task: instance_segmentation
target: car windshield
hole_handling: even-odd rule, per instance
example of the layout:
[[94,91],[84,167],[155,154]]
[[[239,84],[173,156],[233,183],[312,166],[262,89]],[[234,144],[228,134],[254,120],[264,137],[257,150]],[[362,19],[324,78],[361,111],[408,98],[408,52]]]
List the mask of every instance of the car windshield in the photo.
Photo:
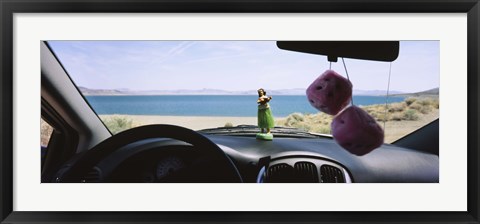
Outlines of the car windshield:
[[[264,122],[273,122],[272,132],[293,133],[306,133],[330,135],[333,116],[320,111],[310,103],[305,91],[310,84],[327,70],[332,70],[351,81],[353,88],[353,104],[365,109],[385,130],[385,142],[391,143],[439,118],[439,41],[400,41],[399,57],[393,62],[385,62],[345,58],[331,63],[326,56],[282,50],[277,47],[276,41],[47,41],[50,47],[82,94],[113,135],[127,129],[148,124],[173,124],[196,130],[205,130],[210,133],[234,134],[258,131],[259,118]],[[269,114],[261,116],[259,110],[269,108]]]

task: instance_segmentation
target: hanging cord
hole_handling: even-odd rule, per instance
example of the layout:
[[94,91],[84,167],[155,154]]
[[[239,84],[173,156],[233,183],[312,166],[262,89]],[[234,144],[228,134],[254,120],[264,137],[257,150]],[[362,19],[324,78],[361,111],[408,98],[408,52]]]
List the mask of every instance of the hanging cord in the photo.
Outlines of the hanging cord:
[[[332,62],[333,61],[329,61],[329,70],[331,70]],[[329,130],[330,134],[332,134],[332,131],[330,127],[330,132]]]
[[388,82],[387,86],[387,90],[385,106],[384,124],[384,131],[385,129],[387,117],[388,107],[389,89],[390,83],[391,72],[392,62],[390,62],[389,71]]
[[[347,77],[348,80],[350,81],[348,73],[345,62],[343,57],[342,56],[342,60],[344,67]],[[353,106],[354,105],[353,98],[353,94],[351,100],[351,105]]]

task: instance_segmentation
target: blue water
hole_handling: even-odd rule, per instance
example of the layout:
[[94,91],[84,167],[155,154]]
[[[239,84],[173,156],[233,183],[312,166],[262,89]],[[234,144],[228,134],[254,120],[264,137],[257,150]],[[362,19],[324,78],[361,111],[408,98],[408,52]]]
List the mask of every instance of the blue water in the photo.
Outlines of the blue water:
[[[256,101],[259,96],[253,95],[170,95],[166,96],[85,96],[97,114],[118,114],[141,115],[155,115],[200,116],[229,116],[246,117],[257,116],[257,105]],[[317,113],[318,111],[310,105],[305,96],[278,95],[274,96],[270,104],[274,116],[283,117],[295,112],[310,113]],[[375,96],[354,96],[353,98],[355,105],[385,104],[385,97]],[[389,102],[399,102],[404,100],[404,97],[389,97]]]

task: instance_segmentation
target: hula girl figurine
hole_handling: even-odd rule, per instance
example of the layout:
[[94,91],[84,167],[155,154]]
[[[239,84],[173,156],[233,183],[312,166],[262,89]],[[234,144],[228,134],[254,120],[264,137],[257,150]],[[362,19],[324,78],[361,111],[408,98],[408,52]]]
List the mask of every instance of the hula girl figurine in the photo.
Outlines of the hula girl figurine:
[[[271,134],[270,129],[274,127],[274,121],[273,116],[268,103],[272,98],[271,96],[266,96],[266,92],[263,88],[259,88],[261,89],[258,89],[258,95],[259,97],[257,101],[258,105],[258,126],[261,130],[261,133],[257,133],[256,138],[258,139],[267,140],[271,140],[273,139],[273,135]],[[266,132],[265,134],[265,130],[266,128]]]

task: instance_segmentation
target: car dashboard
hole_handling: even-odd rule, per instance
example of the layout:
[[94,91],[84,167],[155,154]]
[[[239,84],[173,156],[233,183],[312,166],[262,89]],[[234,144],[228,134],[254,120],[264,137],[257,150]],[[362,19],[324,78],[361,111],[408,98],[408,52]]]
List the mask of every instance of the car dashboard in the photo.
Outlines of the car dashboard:
[[[203,135],[220,147],[235,165],[243,181],[247,183],[439,183],[439,163],[438,156],[388,144],[386,144],[366,155],[362,156],[353,155],[336,144],[334,140],[328,137],[306,138],[277,137],[272,141],[264,141],[256,139],[252,136],[236,136],[205,134]],[[146,139],[123,147],[96,165],[82,182],[100,182],[105,181],[102,176],[109,176],[108,182],[165,182],[165,176],[192,165],[199,155],[191,145],[180,141],[163,138]],[[211,169],[204,171],[202,175],[209,175],[219,171],[212,165]]]
[[[379,148],[364,156],[358,156],[351,154],[336,144],[334,140],[326,137],[314,138],[276,138],[272,141],[263,141],[250,137],[228,136],[218,136],[212,135],[207,137],[218,145],[229,155],[241,171],[248,171],[256,168],[256,182],[310,182],[325,183],[336,182],[351,183],[418,183],[427,182],[439,183],[439,165],[438,156],[388,144],[384,144]],[[246,175],[252,176],[253,172]],[[251,177],[246,179],[251,181]]]

